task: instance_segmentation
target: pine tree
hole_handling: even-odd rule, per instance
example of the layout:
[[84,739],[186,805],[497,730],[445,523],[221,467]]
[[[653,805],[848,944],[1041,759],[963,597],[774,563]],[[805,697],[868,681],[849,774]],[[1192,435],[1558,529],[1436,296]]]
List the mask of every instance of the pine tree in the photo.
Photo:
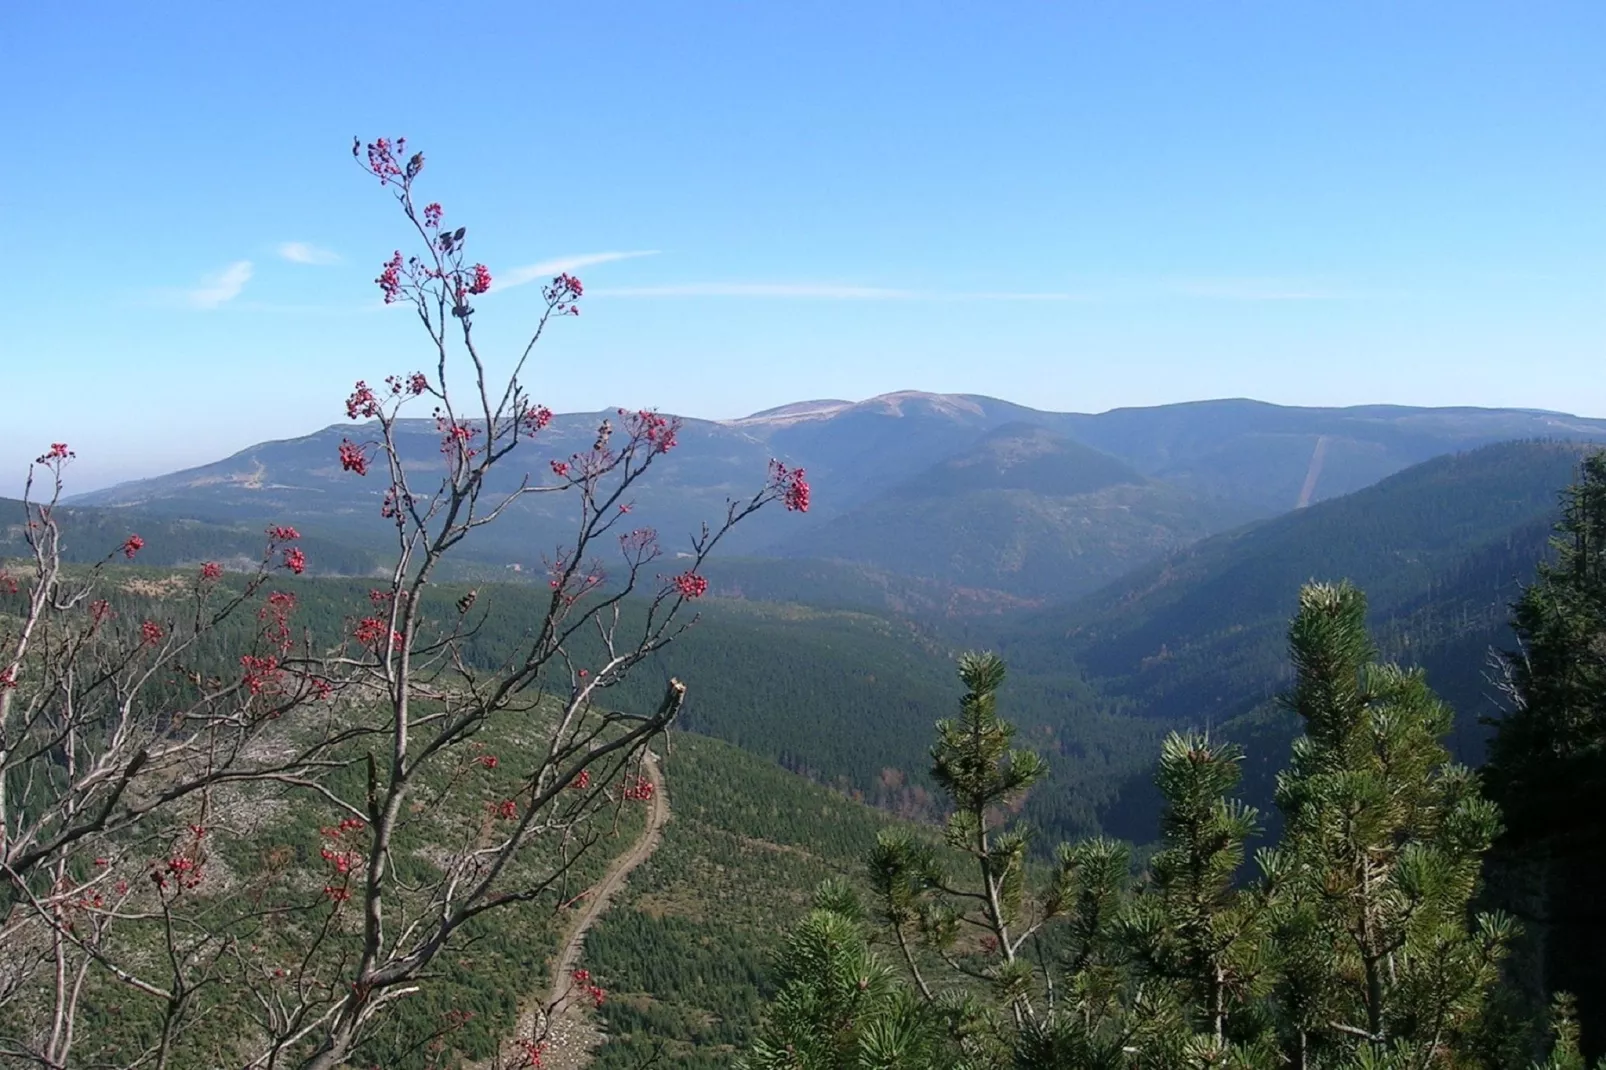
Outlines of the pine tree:
[[1239,1059],[1254,1059],[1248,1052],[1265,1038],[1264,1016],[1256,1014],[1255,996],[1264,995],[1266,911],[1259,895],[1236,884],[1249,839],[1259,831],[1258,812],[1228,797],[1240,781],[1241,750],[1200,736],[1171,734],[1163,744],[1156,782],[1166,802],[1161,824],[1162,849],[1151,859],[1148,893],[1138,899],[1123,925],[1146,977],[1170,988],[1187,1024],[1190,1045],[1202,1059],[1224,1056],[1230,1044],[1239,1046]]
[[[1577,1017],[1575,1000],[1570,995],[1560,994],[1554,998],[1551,1005],[1548,1024],[1551,1036],[1551,1052],[1544,1062],[1535,1064],[1533,1070],[1587,1070],[1588,1066],[1580,1045],[1580,1029]],[[1596,1070],[1606,1070],[1606,1060],[1596,1063]]]
[[[898,830],[882,835],[869,861],[880,916],[891,931],[912,982],[925,1000],[941,1010],[971,1066],[1122,1066],[1133,1043],[1131,993],[1117,931],[1127,892],[1130,857],[1125,846],[1101,839],[1058,848],[1050,866],[1029,865],[1029,829],[1009,816],[1046,772],[1046,762],[1031,750],[1012,747],[1016,728],[997,714],[997,694],[1006,674],[1003,661],[991,653],[970,653],[960,657],[960,678],[966,689],[958,717],[938,721],[932,775],[954,806],[943,836],[951,857],[965,859],[968,876],[954,877],[934,846]],[[940,963],[940,978],[922,969],[921,957]]]
[[1492,744],[1488,772],[1492,792],[1504,806],[1514,838],[1598,841],[1598,809],[1606,799],[1606,451],[1585,458],[1578,481],[1564,492],[1562,516],[1552,543],[1557,561],[1539,566],[1537,579],[1512,607],[1512,624],[1518,647],[1505,653],[1506,691],[1511,706]]
[[924,1070],[957,1065],[948,1045],[944,1024],[929,1005],[915,996],[870,948],[859,902],[845,883],[832,880],[816,891],[814,910],[792,930],[781,958],[781,986],[749,1055],[737,1065],[743,1070]]
[[[890,971],[871,954],[854,908],[818,911],[792,935],[784,972],[787,980],[748,1068],[894,1066],[910,1070],[1171,1070],[1358,1070],[1512,1065],[1490,1007],[1512,926],[1499,915],[1471,915],[1482,861],[1500,822],[1469,771],[1450,763],[1443,742],[1451,716],[1418,673],[1375,663],[1361,594],[1347,585],[1305,588],[1289,639],[1298,680],[1287,701],[1307,728],[1276,788],[1285,828],[1278,850],[1259,852],[1262,880],[1244,883],[1240,873],[1259,815],[1231,797],[1241,778],[1238,748],[1197,736],[1171,735],[1163,747],[1156,781],[1165,800],[1160,845],[1139,888],[1131,888],[1128,848],[1102,839],[1058,847],[1051,862],[1030,859],[1028,830],[1010,815],[1046,770],[1041,757],[1012,746],[1015,729],[996,712],[1004,664],[990,653],[964,656],[960,716],[939,722],[932,776],[954,803],[943,846],[903,829],[883,833],[869,861],[877,916],[897,948],[903,969]],[[1577,1070],[1561,1042],[1554,1070]],[[901,1039],[866,1052],[882,1031]]]
[[1497,848],[1500,899],[1522,917],[1531,937],[1518,968],[1530,991],[1576,993],[1582,1052],[1606,1052],[1606,986],[1600,966],[1606,951],[1606,912],[1600,905],[1600,882],[1606,878],[1606,831],[1600,816],[1606,806],[1606,451],[1584,459],[1576,482],[1565,491],[1553,544],[1555,562],[1539,566],[1537,577],[1512,607],[1511,623],[1518,644],[1501,655],[1507,711],[1498,722],[1485,773],[1491,793],[1507,817],[1509,828]]
[[1419,1066],[1454,1065],[1473,1055],[1474,1040],[1512,928],[1501,916],[1481,915],[1469,923],[1469,905],[1478,887],[1482,857],[1499,829],[1497,809],[1480,795],[1474,774],[1449,762],[1442,740],[1450,726],[1450,710],[1430,692],[1421,674],[1375,663],[1365,627],[1365,597],[1351,585],[1307,585],[1289,636],[1297,683],[1286,701],[1305,723],[1306,735],[1295,743],[1290,768],[1278,777],[1277,801],[1285,820],[1283,841],[1262,863],[1274,901],[1282,980],[1279,999],[1289,1060],[1296,1066],[1341,1065],[1353,1059]]

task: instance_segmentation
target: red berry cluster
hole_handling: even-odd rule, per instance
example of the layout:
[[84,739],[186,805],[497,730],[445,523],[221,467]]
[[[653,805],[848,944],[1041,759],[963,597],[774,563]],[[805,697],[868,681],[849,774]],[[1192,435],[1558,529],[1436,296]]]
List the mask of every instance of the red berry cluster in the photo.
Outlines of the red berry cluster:
[[346,842],[343,838],[345,833],[364,829],[367,825],[361,818],[349,817],[341,820],[338,825],[321,828],[320,832],[328,841],[320,850],[320,856],[331,865],[333,874],[341,879],[339,883],[326,886],[323,891],[326,897],[337,904],[350,899],[350,878],[361,863],[361,853],[356,849],[343,849]]
[[164,891],[168,886],[169,879],[174,879],[183,889],[192,889],[199,885],[203,877],[202,866],[193,858],[182,853],[173,856],[152,870],[151,878],[158,888]]
[[623,796],[626,800],[635,801],[644,801],[649,800],[653,797],[654,791],[653,783],[647,778],[642,776],[637,776],[633,782],[627,781],[623,789]]
[[65,443],[52,443],[48,451],[36,458],[36,463],[45,464],[72,458],[76,455]]
[[402,294],[402,274],[403,260],[401,252],[397,249],[391,259],[384,263],[381,274],[374,280],[382,291],[384,303],[388,305],[398,300]]
[[244,672],[242,683],[252,695],[276,692],[283,676],[283,670],[275,656],[265,656],[243,655],[240,660]]
[[283,552],[283,563],[286,568],[293,573],[299,575],[305,571],[306,563],[304,552],[298,548],[286,548]]
[[465,459],[472,459],[482,451],[471,446],[472,441],[479,435],[479,429],[466,423],[455,421],[438,414],[436,418],[437,429],[442,435],[441,452],[446,455],[459,454]]
[[704,595],[708,589],[708,581],[704,577],[689,571],[673,577],[672,583],[684,599],[695,599]]
[[433,202],[425,206],[423,213],[424,226],[431,228],[439,227],[443,214],[442,205],[437,202]]
[[[181,889],[193,889],[198,886],[203,878],[203,853],[201,849],[201,842],[207,831],[203,826],[193,824],[188,827],[193,839],[166,860],[153,863],[150,878],[159,891],[166,891],[170,880],[176,882]],[[127,886],[119,883],[119,892]]]
[[570,788],[577,790],[585,790],[590,785],[591,779],[590,770],[582,769],[573,779],[570,784]]
[[266,602],[258,612],[258,619],[264,623],[263,637],[277,646],[282,653],[287,653],[291,645],[291,634],[289,626],[289,618],[296,606],[296,598],[292,593],[274,591],[270,593]]
[[163,629],[156,621],[146,620],[141,625],[141,633],[142,645],[157,645],[163,638],[165,633]]
[[343,470],[355,472],[358,476],[366,476],[368,467],[368,459],[365,449],[361,446],[343,438],[338,448],[339,457]]
[[574,970],[571,976],[573,980],[585,993],[592,1000],[595,1007],[600,1008],[605,1002],[607,993],[604,989],[592,983],[592,978],[588,970],[582,968]]
[[515,820],[518,816],[518,808],[516,802],[511,799],[506,799],[495,805],[492,810],[497,818],[503,820]]
[[221,564],[214,562],[205,562],[201,569],[200,576],[203,581],[215,581],[222,575],[223,571]]
[[[368,170],[379,179],[383,186],[404,175],[403,167],[398,163],[398,156],[405,151],[406,138],[397,138],[393,144],[388,138],[380,138],[367,145]],[[422,167],[422,155],[417,153],[409,163],[405,173],[408,178],[415,177]],[[358,156],[360,139],[354,138],[352,150],[354,158]]]
[[371,388],[364,381],[358,380],[346,401],[346,410],[348,419],[371,418],[379,415],[379,405],[376,397]]
[[271,542],[278,543],[298,540],[301,536],[298,530],[293,527],[280,525],[268,528],[266,532]]
[[553,413],[549,408],[543,405],[538,405],[526,409],[521,419],[525,431],[532,434],[544,429],[552,421]]
[[653,453],[666,453],[677,444],[677,436],[680,426],[678,419],[666,417],[650,410],[639,410],[633,414],[621,408],[617,413],[626,419],[626,425],[633,441],[646,443]]
[[374,650],[384,642],[388,630],[392,649],[400,649],[402,642],[401,633],[394,631],[389,631],[387,623],[376,617],[365,617],[360,620],[353,631],[353,637],[360,645]]
[[543,287],[543,296],[552,311],[560,315],[579,315],[579,308],[574,302],[583,295],[583,287],[579,279],[565,272],[555,277],[550,284]]
[[130,560],[134,559],[138,552],[143,549],[145,544],[143,539],[137,534],[132,534],[125,541],[120,548],[125,557]]
[[71,905],[79,909],[85,910],[102,908],[104,905],[104,896],[98,891],[92,891],[90,894],[79,899]]
[[810,487],[805,478],[804,469],[800,468],[792,469],[779,461],[772,459],[769,466],[770,488],[778,492],[788,511],[807,512],[810,504]]

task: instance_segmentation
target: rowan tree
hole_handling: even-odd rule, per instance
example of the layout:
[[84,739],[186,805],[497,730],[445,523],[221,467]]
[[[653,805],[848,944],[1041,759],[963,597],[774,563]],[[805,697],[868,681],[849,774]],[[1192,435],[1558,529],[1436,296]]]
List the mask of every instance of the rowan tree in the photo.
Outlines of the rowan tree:
[[[591,449],[533,463],[553,414],[529,395],[524,377],[551,322],[578,314],[582,282],[562,273],[543,288],[543,306],[522,348],[496,364],[474,332],[492,272],[468,258],[469,232],[417,194],[425,158],[397,138],[352,144],[357,165],[394,200],[417,252],[390,256],[375,281],[385,302],[409,308],[429,342],[422,368],[355,384],[343,411],[362,427],[331,456],[352,479],[379,478],[386,488],[374,523],[394,536],[388,572],[334,635],[298,618],[298,597],[279,578],[317,568],[287,524],[268,529],[260,561],[244,572],[208,561],[187,577],[139,587],[116,570],[145,547],[134,533],[89,569],[65,564],[62,495],[71,449],[54,443],[29,472],[27,559],[0,576],[0,1059],[57,1068],[84,1064],[333,1068],[359,1057],[380,1025],[434,984],[434,966],[491,912],[557,910],[579,865],[609,840],[612,813],[644,800],[639,765],[681,708],[687,685],[671,680],[655,709],[615,709],[608,690],[689,627],[705,561],[733,526],[772,502],[798,512],[810,505],[805,473],[779,463],[676,551],[676,575],[659,572],[666,548],[631,516],[634,491],[676,446],[679,421],[652,411],[622,411],[599,423]],[[575,526],[549,562],[548,598],[519,648],[494,665],[470,653],[495,599],[446,601],[436,594],[442,563],[471,534],[537,494],[568,497]],[[440,451],[436,463],[409,461],[407,412],[427,404]],[[427,1041],[463,1027],[466,1017],[453,1011]],[[543,1037],[519,1037],[527,1062],[538,1061]],[[525,472],[510,482],[489,477],[513,466]]]

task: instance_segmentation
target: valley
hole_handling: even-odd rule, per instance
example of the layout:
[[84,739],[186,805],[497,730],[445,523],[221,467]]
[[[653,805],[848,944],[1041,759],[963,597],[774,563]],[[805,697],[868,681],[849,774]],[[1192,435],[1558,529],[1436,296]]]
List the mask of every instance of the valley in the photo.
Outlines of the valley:
[[[1105,834],[1133,842],[1142,858],[1162,812],[1153,766],[1166,733],[1190,729],[1244,745],[1244,798],[1265,811],[1297,727],[1274,700],[1288,685],[1286,623],[1304,582],[1349,579],[1370,594],[1370,620],[1387,657],[1420,667],[1457,712],[1451,748],[1477,765],[1496,702],[1485,673],[1489,650],[1509,643],[1506,608],[1545,555],[1559,495],[1606,424],[1542,414],[1416,410],[1298,411],[1227,402],[1084,418],[1035,412],[980,399],[912,395],[767,413],[725,425],[688,423],[668,474],[640,492],[641,512],[681,524],[732,488],[731,474],[771,449],[810,470],[821,510],[783,540],[764,530],[709,563],[693,629],[610,684],[606,703],[624,711],[649,706],[672,676],[692,684],[656,783],[677,805],[653,819],[639,844],[621,838],[609,882],[575,929],[554,915],[506,946],[523,948],[519,976],[557,986],[582,965],[610,995],[595,1012],[561,1004],[544,1066],[622,1068],[648,1060],[686,1070],[723,1066],[753,1041],[783,927],[805,914],[808,888],[831,876],[863,881],[861,862],[879,830],[901,822],[928,829],[946,815],[928,766],[931,723],[952,710],[954,660],[962,649],[997,649],[1010,663],[1006,713],[1053,772],[1023,803],[1039,848]],[[237,570],[259,555],[262,524],[294,518],[309,570],[281,580],[309,634],[336,634],[372,583],[384,554],[366,489],[326,467],[330,433],[265,446],[213,467],[81,496],[63,510],[75,533],[68,559],[89,567],[134,526],[150,549],[135,565],[112,558],[128,614],[174,573],[217,558]],[[538,510],[519,516],[431,585],[425,616],[443,623],[468,598],[483,616],[461,649],[473,665],[492,668],[515,656],[549,598],[539,568],[509,570],[503,556],[535,561],[549,518]],[[536,1027],[506,1000],[454,1033],[453,1048],[475,1059]],[[7,503],[0,555],[21,558],[20,505]],[[556,418],[552,450],[575,440],[582,417]],[[645,617],[645,602],[622,603],[626,625]],[[579,637],[574,657],[601,656]],[[399,1054],[406,1030],[384,1044]],[[1547,428],[1584,438],[1538,437]]]
[[1606,302],[1602,302],[1606,4],[858,4],[299,4],[13,5],[5,24],[7,323],[0,369],[0,1070],[1606,1070]]

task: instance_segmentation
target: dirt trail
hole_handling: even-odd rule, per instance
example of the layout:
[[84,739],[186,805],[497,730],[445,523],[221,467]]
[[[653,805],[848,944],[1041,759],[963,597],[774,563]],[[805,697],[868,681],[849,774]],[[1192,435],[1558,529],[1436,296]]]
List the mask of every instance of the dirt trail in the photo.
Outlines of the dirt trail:
[[634,845],[612,862],[600,881],[583,894],[584,905],[552,967],[547,989],[539,1006],[520,1019],[518,1036],[541,1035],[544,1008],[551,1008],[546,1030],[547,1048],[542,1057],[542,1070],[578,1070],[590,1063],[593,1050],[605,1039],[595,1023],[588,998],[572,984],[571,975],[580,964],[587,932],[603,914],[632,871],[649,858],[660,842],[663,828],[669,817],[669,804],[656,756],[649,752],[642,761],[643,773],[653,786],[645,831]]

